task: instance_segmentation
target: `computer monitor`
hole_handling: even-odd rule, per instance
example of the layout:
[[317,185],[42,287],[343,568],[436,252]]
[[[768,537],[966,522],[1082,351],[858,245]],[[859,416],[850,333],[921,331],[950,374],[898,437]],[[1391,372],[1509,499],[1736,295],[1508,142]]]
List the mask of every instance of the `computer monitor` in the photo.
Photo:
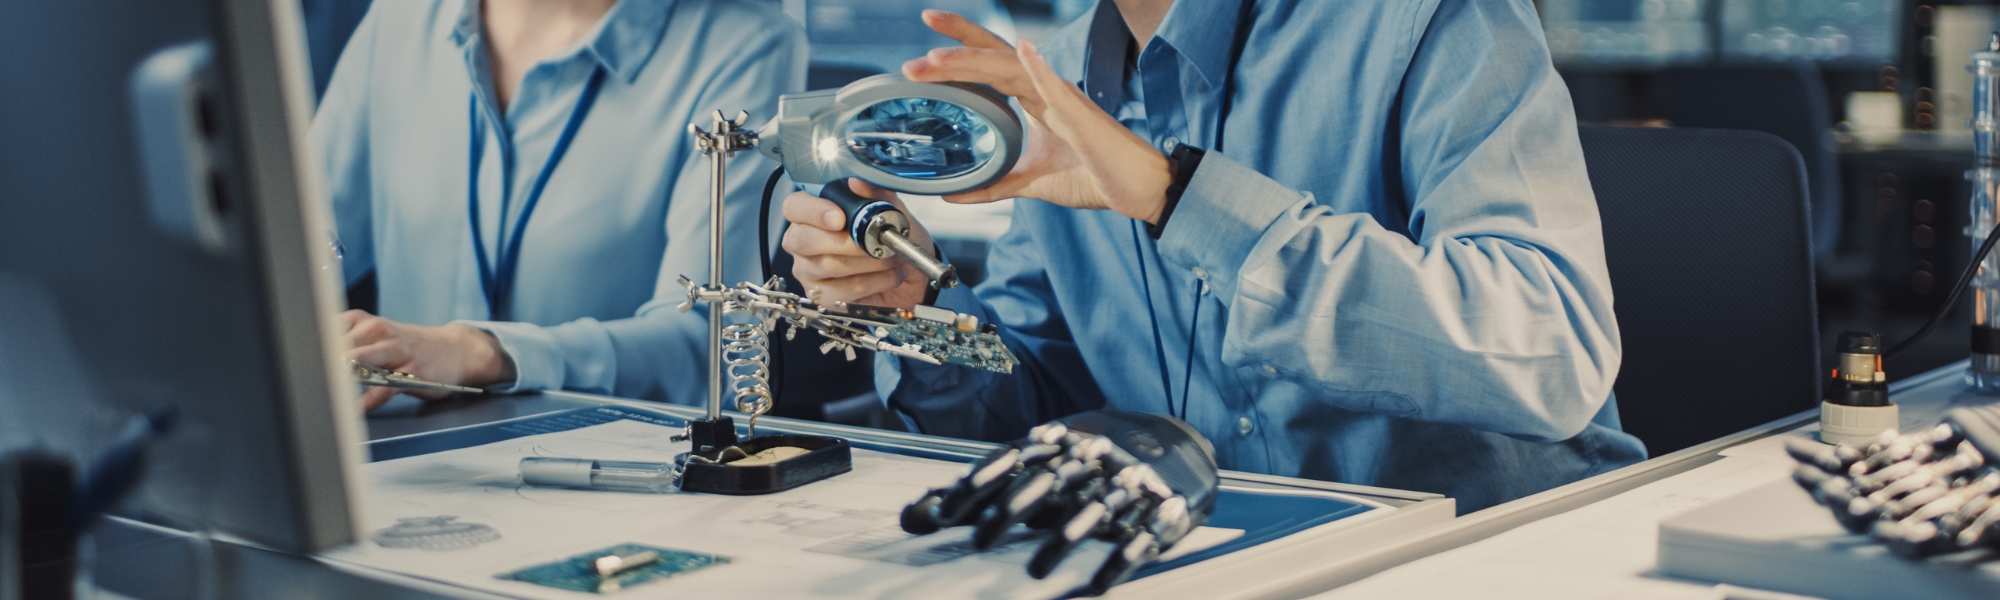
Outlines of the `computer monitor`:
[[1713,56],[1709,24],[1706,17],[1709,0],[1545,0],[1539,4],[1545,33],[1554,62],[1563,67],[1623,69],[1664,67],[1705,62]]
[[84,460],[99,454],[128,417],[168,406],[179,411],[178,425],[154,446],[142,483],[124,510],[171,526],[205,529],[291,552],[310,552],[350,543],[356,536],[362,428],[353,385],[336,361],[341,350],[333,316],[341,309],[337,274],[328,269],[330,220],[303,141],[311,113],[312,92],[294,0],[103,0],[82,2],[0,2],[0,161],[0,451],[31,446]]
[[1901,18],[1905,2],[1888,0],[1721,0],[1718,28],[1722,58],[1729,61],[1810,60],[1831,67],[1847,66],[1874,69],[1897,60],[1900,44]]

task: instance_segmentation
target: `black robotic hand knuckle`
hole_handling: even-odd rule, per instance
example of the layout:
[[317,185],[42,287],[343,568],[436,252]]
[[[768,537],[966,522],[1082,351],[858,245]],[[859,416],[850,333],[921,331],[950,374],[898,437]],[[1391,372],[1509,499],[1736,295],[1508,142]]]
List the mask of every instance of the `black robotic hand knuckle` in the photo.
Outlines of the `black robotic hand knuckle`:
[[1031,429],[1026,437],[988,455],[951,486],[932,490],[905,508],[902,519],[905,531],[921,535],[956,526],[974,526],[973,545],[981,550],[1038,538],[1041,543],[1026,568],[1032,577],[1045,578],[1087,539],[1103,540],[1117,548],[1072,595],[1099,595],[1148,566],[1213,513],[1220,479],[1211,447],[1188,427],[1167,416],[1104,410],[1079,414]]

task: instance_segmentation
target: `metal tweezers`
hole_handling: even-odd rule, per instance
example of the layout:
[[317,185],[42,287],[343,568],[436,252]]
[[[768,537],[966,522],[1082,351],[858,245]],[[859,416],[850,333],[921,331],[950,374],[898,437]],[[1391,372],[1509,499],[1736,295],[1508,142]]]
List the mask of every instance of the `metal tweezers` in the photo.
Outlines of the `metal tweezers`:
[[357,381],[364,385],[384,387],[466,393],[485,393],[483,389],[428,381],[407,373],[390,370],[349,359],[348,363]]

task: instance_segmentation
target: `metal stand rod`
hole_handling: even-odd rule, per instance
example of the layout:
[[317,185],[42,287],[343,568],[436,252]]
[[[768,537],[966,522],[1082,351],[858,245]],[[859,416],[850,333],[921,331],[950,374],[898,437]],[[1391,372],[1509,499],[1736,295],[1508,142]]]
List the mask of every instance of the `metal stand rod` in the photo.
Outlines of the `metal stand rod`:
[[[711,165],[710,278],[706,288],[709,293],[720,294],[726,289],[723,277],[724,253],[724,205],[726,182],[726,162],[736,151],[752,149],[757,143],[756,133],[742,129],[749,115],[740,111],[735,119],[728,119],[719,110],[713,116],[713,131],[705,131],[690,123],[689,133],[695,137],[698,150],[707,157]],[[722,405],[727,375],[724,370],[723,306],[718,303],[708,303],[708,386],[707,417],[710,422],[722,419]]]
[[[712,166],[710,287],[720,290],[723,286],[723,242],[724,198],[727,152],[720,149],[707,153]],[[714,420],[720,418],[724,391],[722,317],[724,307],[711,304],[708,308],[708,382],[707,419]],[[719,132],[725,125],[718,116],[716,126]]]

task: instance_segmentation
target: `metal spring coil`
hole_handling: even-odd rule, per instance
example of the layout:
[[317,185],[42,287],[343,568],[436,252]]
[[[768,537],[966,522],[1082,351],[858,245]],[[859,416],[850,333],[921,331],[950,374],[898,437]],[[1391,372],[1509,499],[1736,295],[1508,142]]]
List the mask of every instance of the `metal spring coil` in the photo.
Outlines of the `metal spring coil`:
[[[749,416],[749,434],[755,436],[755,418],[770,411],[775,403],[769,387],[768,352],[768,331],[761,321],[725,325],[723,330],[725,367],[731,380],[736,408]],[[724,314],[750,312],[748,308],[736,302],[724,302]]]

